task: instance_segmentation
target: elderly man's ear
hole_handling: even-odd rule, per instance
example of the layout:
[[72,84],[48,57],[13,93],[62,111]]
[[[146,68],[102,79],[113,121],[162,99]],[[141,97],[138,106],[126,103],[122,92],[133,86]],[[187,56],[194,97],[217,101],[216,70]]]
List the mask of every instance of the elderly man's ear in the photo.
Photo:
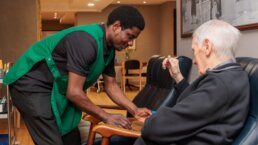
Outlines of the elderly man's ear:
[[212,42],[208,39],[207,38],[204,40],[204,44],[203,44],[205,49],[205,53],[207,57],[210,56],[213,50],[213,46]]

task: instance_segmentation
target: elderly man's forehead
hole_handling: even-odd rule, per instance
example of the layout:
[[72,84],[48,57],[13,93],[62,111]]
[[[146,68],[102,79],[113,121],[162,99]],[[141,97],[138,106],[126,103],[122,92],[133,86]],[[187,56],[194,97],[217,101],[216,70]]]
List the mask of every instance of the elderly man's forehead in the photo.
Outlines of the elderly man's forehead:
[[197,42],[197,38],[196,37],[192,37],[192,44],[198,43]]

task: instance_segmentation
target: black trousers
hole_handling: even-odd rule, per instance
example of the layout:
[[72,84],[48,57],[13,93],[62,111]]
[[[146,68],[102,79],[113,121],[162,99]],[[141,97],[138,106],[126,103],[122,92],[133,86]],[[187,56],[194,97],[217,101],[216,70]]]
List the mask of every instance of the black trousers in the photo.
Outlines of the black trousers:
[[33,140],[36,145],[81,145],[81,141],[80,134],[78,128],[75,128],[74,130],[63,136],[61,136],[58,130],[56,123],[55,118],[52,112],[50,100],[51,93],[37,93],[21,92],[17,90],[14,88],[10,87],[10,91],[13,103],[19,111],[24,121]]

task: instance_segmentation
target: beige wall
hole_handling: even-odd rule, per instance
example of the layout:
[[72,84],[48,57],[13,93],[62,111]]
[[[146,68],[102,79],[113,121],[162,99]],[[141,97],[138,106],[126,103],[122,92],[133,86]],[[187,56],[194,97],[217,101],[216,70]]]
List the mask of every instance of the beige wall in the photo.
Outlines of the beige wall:
[[[140,59],[138,60],[147,61],[153,54],[161,54],[165,53],[167,56],[167,53],[171,54],[173,49],[173,9],[175,6],[175,2],[169,2],[162,5],[151,5],[147,6],[139,5],[136,6],[140,11],[143,15],[145,19],[146,25],[144,30],[136,40],[136,51],[131,54],[131,58]],[[76,17],[77,21],[77,25],[81,25],[102,22],[106,22],[107,15],[118,5],[112,5],[105,8],[101,13],[77,13]],[[124,52],[117,52],[117,58],[119,62],[123,61],[125,57]]]
[[2,0],[0,6],[0,18],[1,22],[0,23],[0,58],[4,60],[6,63],[6,61],[10,61],[15,62],[24,52],[32,43],[36,42],[38,35],[37,29],[38,25],[37,20],[38,13],[37,8],[38,1],[36,0]]
[[167,56],[169,54],[174,55],[174,51],[173,53],[174,47],[174,31],[173,27],[174,23],[173,16],[173,11],[176,7],[176,2],[169,2],[162,4],[161,9],[161,29],[160,27],[161,34],[160,51],[159,51],[161,55]]
[[[236,51],[236,55],[237,57],[241,56],[254,57],[258,57],[258,34],[258,29],[254,29],[256,30],[241,31],[242,35],[240,40]],[[192,57],[191,46],[191,38],[181,38],[180,33],[180,0],[178,0],[176,1],[177,13],[177,36],[177,51],[178,55],[183,55],[187,56]],[[190,81],[194,80],[197,76],[197,68],[194,66],[191,72],[191,74]]]

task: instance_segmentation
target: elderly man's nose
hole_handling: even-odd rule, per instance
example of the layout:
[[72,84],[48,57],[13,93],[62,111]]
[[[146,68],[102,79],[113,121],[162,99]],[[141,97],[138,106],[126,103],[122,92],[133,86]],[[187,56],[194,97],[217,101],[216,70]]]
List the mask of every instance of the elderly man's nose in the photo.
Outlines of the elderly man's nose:
[[197,64],[197,62],[195,58],[193,58],[193,62],[192,60],[193,64]]

